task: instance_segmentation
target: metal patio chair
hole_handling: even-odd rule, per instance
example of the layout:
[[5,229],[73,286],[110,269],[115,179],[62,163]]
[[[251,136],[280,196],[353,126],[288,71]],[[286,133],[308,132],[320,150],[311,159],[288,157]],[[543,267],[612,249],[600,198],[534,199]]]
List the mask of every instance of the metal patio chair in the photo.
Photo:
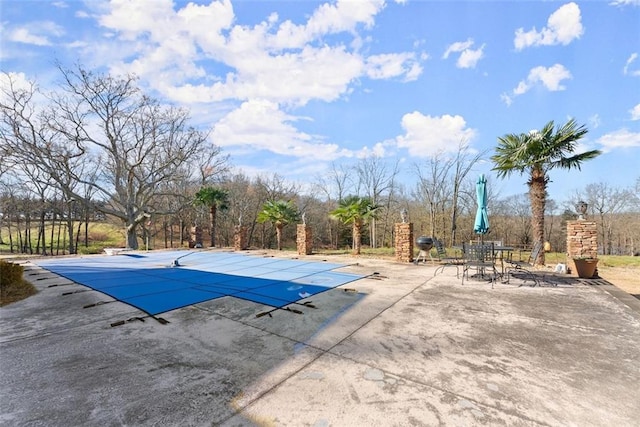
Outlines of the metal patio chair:
[[506,259],[504,261],[507,265],[505,274],[507,283],[509,283],[510,276],[521,277],[526,282],[528,278],[533,281],[535,286],[540,285],[540,283],[536,275],[531,269],[533,268],[536,260],[540,252],[543,248],[543,246],[540,242],[536,242],[533,247],[529,257],[524,261],[520,260]]
[[438,257],[439,263],[440,264],[434,272],[434,276],[439,272],[443,272],[447,266],[454,266],[456,269],[456,277],[459,278],[459,267],[461,264],[461,259],[457,257],[452,257],[447,254],[444,245],[441,240],[437,239],[433,239],[433,244],[436,249]]
[[493,248],[493,244],[484,244],[463,244],[463,261],[462,284],[464,284],[465,276],[469,279],[469,271],[475,270],[473,277],[479,277],[484,280],[489,280],[493,284],[498,274],[495,264],[495,260]]

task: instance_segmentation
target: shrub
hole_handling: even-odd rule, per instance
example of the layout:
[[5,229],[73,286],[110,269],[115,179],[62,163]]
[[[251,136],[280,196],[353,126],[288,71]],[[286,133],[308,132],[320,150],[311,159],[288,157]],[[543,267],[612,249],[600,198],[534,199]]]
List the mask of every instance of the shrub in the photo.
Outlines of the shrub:
[[1,260],[0,261],[0,307],[26,298],[37,293],[36,288],[30,283],[23,279],[23,272],[24,270],[22,266]]

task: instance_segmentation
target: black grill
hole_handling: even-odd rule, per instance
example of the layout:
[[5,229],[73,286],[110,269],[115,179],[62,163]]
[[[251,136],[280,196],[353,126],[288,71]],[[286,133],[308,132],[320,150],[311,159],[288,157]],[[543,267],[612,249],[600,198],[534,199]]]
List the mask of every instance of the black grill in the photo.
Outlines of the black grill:
[[434,244],[432,237],[421,236],[416,239],[416,244],[420,251],[418,257],[414,260],[414,264],[418,264],[420,260],[426,261],[427,254],[432,261],[432,258],[430,252]]
[[430,250],[433,246],[433,239],[429,237],[423,236],[421,236],[416,239],[416,244],[418,248],[422,251],[426,251]]

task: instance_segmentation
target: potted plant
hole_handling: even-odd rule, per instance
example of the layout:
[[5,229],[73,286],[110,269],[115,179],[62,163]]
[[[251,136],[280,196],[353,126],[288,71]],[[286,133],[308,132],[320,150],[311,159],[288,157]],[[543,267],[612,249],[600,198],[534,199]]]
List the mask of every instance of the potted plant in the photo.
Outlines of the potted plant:
[[581,278],[593,278],[596,272],[597,267],[598,259],[597,257],[589,256],[577,256],[573,258],[573,259],[576,270],[577,275]]

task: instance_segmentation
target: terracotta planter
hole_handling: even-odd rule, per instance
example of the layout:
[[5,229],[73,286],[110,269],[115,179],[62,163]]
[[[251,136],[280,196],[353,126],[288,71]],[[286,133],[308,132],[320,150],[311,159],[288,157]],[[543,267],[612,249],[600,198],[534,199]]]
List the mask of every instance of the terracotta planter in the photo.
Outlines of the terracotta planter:
[[581,278],[593,278],[595,274],[597,266],[598,260],[596,257],[591,259],[573,259],[575,266],[577,275]]

